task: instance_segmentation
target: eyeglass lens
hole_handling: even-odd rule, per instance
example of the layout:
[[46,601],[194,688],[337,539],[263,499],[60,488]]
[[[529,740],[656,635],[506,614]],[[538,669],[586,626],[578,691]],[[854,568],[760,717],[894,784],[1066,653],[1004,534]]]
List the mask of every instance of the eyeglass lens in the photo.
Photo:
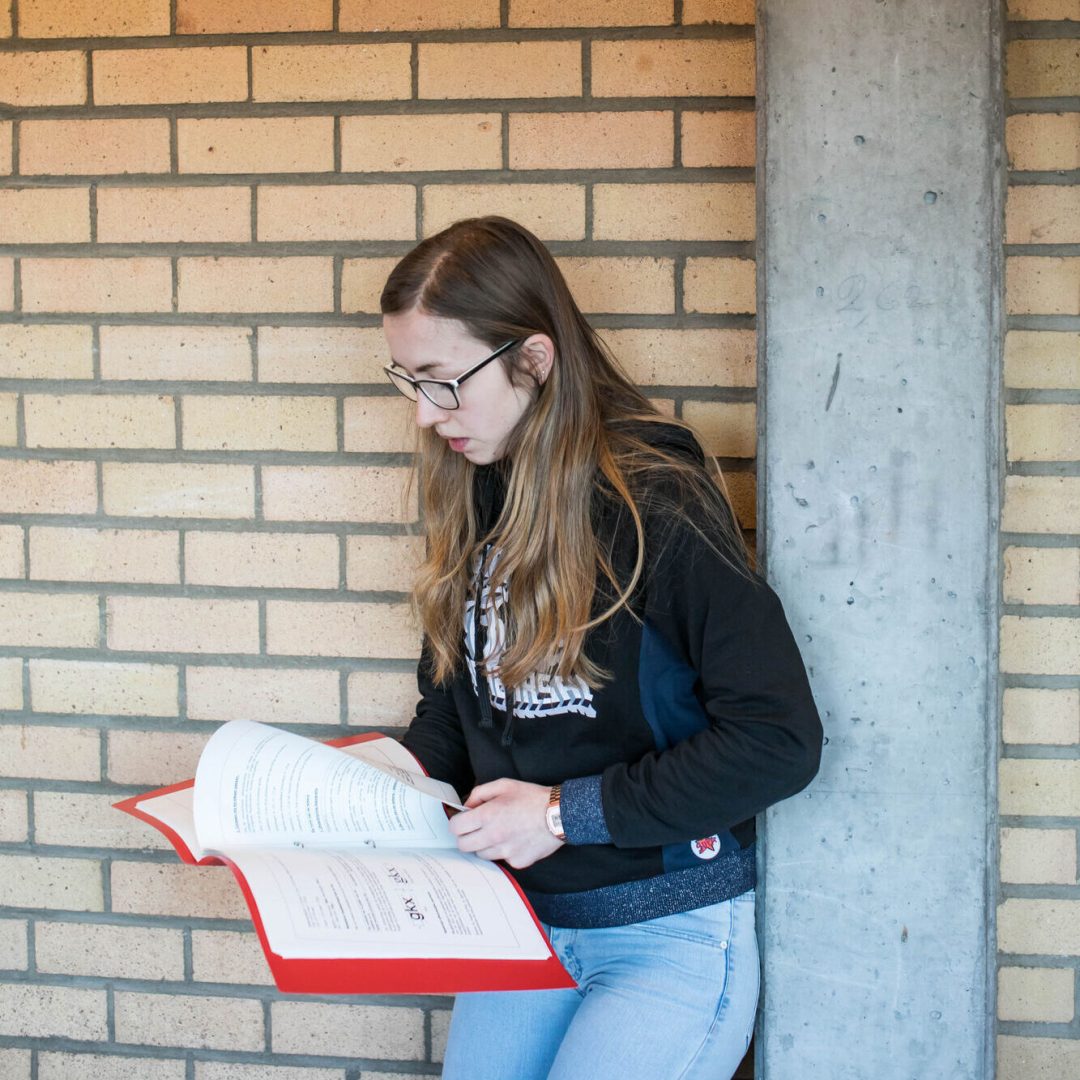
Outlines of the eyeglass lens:
[[417,400],[417,387],[423,393],[426,398],[439,408],[449,410],[458,408],[458,402],[451,387],[438,381],[419,380],[415,384],[393,370],[389,370],[388,373],[393,384],[402,394],[411,400]]

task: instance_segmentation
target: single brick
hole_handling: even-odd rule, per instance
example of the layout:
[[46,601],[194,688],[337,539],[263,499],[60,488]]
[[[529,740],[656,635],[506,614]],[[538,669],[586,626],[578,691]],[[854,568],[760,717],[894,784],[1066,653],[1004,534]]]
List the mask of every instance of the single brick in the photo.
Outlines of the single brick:
[[183,935],[182,930],[78,923],[54,923],[38,922],[34,931],[38,971],[75,975],[158,980],[181,980],[184,974]]
[[262,468],[264,517],[268,520],[392,522],[415,521],[417,511],[415,489],[406,500],[404,488],[409,470],[395,467],[323,466],[267,466]]
[[340,678],[337,671],[311,668],[232,668],[188,666],[186,674],[187,714],[191,720],[227,721],[234,719],[253,719],[276,724],[337,724],[340,718]]
[[101,186],[97,194],[97,240],[104,243],[175,242],[244,242],[251,239],[251,193],[249,188],[236,186],[214,187],[119,187]]
[[432,1059],[439,1062],[444,1060],[446,1046],[449,1032],[451,1010],[439,1010],[431,1012],[432,1046]]
[[12,10],[13,4],[13,0],[3,0],[0,3],[0,37],[11,37],[13,34],[13,15]]
[[[26,792],[12,789],[0,789],[0,841],[7,843],[21,843],[28,840],[28,797]],[[4,940],[4,936],[10,925],[7,920],[1,920],[0,925],[0,940]],[[0,968],[7,966],[0,960]],[[0,957],[4,949],[0,947]]]
[[108,734],[108,778],[115,783],[132,784],[170,784],[193,777],[198,760],[210,733],[203,733],[112,730]]
[[[1,854],[0,859],[0,905],[11,907],[42,908],[76,911],[103,911],[103,899],[100,862],[95,859],[49,857],[34,855]],[[4,1027],[5,1017],[10,1021],[17,1012],[5,1007],[2,995],[5,988],[0,984],[0,1034],[34,1034],[29,1031],[17,1031]]]
[[354,397],[344,399],[344,449],[350,452],[413,452],[416,442],[416,428],[414,422],[415,405],[402,397]]
[[259,4],[235,3],[222,4],[219,0],[177,0],[176,16],[177,34],[225,34],[283,32],[328,31],[333,29],[333,0],[259,0]]
[[1006,46],[1005,91],[1010,97],[1017,98],[1080,96],[1080,39],[1060,39],[1012,40]]
[[411,97],[411,47],[408,42],[387,44],[290,45],[286,46],[261,45],[252,47],[253,101],[348,101],[402,99]]
[[92,781],[100,780],[100,735],[96,729],[34,726],[0,725],[0,776]]
[[87,188],[23,188],[0,190],[0,242],[16,244],[45,243],[76,243],[90,241],[89,193]]
[[[380,295],[390,272],[399,261],[395,258],[360,258],[356,259],[345,259],[343,263],[341,286],[341,309],[343,313],[380,313]],[[376,356],[380,355],[378,347],[370,347],[370,352]],[[369,332],[370,338],[374,340],[374,335]]]
[[252,375],[252,330],[246,327],[212,326],[103,326],[100,330],[100,358],[102,379],[210,381],[247,381]]
[[0,658],[0,709],[11,710],[20,710],[23,706],[22,679],[23,660],[17,657]]
[[343,172],[398,172],[476,169],[500,169],[502,164],[501,120],[498,113],[471,114],[348,116],[341,118],[341,166]]
[[683,419],[695,427],[700,434],[703,448],[708,453],[719,457],[752,458],[756,455],[757,430],[756,421],[756,406],[752,403],[706,402],[686,401],[683,407]]
[[0,525],[0,578],[21,578],[25,576],[25,566],[23,536],[23,529],[17,525]]
[[632,379],[641,385],[714,386],[749,387],[755,385],[756,369],[755,334],[753,330],[733,329],[605,330],[601,335]]
[[389,360],[385,339],[380,328],[334,327],[262,327],[259,332],[259,377],[261,382],[306,383],[345,383],[370,382],[382,384],[387,377],[381,368]]
[[1071,829],[1045,829],[1001,828],[1001,856],[1000,873],[1002,882],[1044,884],[1077,884],[1077,833]]
[[[999,762],[999,805],[1001,814],[1061,816],[1080,816],[1080,760],[1017,759],[1007,758]],[[1005,951],[1034,951],[1009,949]]]
[[163,312],[172,310],[172,272],[169,258],[134,257],[130,258],[23,258],[21,265],[24,310],[30,312]]
[[1004,355],[1005,359],[1005,386],[1013,388],[1080,389],[1080,333],[1076,332],[1009,330],[1006,335]]
[[[196,1061],[194,1080],[342,1080],[342,1070],[291,1066],[250,1064],[234,1062]],[[397,1072],[393,1080],[418,1080],[414,1077]],[[363,1074],[364,1080],[370,1080],[377,1075],[365,1069]],[[419,1080],[431,1080],[429,1075]]]
[[94,100],[96,105],[144,105],[217,101],[244,101],[247,97],[247,48],[240,46],[190,47],[159,49],[97,50],[93,57]]
[[[233,875],[224,867],[196,867],[173,863],[126,862],[115,858],[112,864],[111,878],[112,912],[129,914],[175,916],[187,919],[208,918],[247,919],[248,911]],[[147,825],[148,832],[157,832]]]
[[314,1046],[323,1054],[352,1058],[374,1058],[398,1061],[421,1061],[424,1057],[423,1012],[418,1008],[274,1001],[271,1006],[272,1051],[276,1054],[300,1053],[309,1054]]
[[592,76],[592,93],[598,97],[632,97],[753,96],[755,92],[754,41],[747,39],[713,39],[596,41],[591,44]]
[[729,258],[692,258],[687,260],[684,275],[684,309],[689,312],[718,313],[756,313],[756,263],[751,259]]
[[1013,546],[1005,549],[1003,588],[1005,603],[1038,604],[1080,604],[1080,548],[1038,548]]
[[191,935],[193,979],[198,982],[225,983],[237,983],[255,985],[273,985],[272,975],[256,935],[250,932],[193,930]]
[[0,121],[0,175],[10,175],[13,167],[13,121]]
[[1054,114],[1035,113],[1014,115],[1006,118],[1006,143],[1010,164],[1013,169],[1039,171],[1080,169],[1080,111]]
[[141,582],[165,584],[179,584],[179,538],[177,532],[125,529],[101,529],[35,526],[30,528],[30,550],[31,578],[40,580]]
[[578,305],[586,313],[672,314],[675,310],[674,289],[674,260],[667,258],[645,257],[564,257],[556,260]]
[[1049,690],[1024,688],[1008,688],[1004,690],[1003,707],[1003,738],[1005,742],[1068,745],[1080,742],[1080,689]]
[[251,396],[245,395],[193,396],[183,398],[183,446],[187,449],[210,450],[259,450],[334,451],[337,445],[335,398],[304,396]]
[[1080,533],[1080,477],[1024,476],[1005,476],[1005,499],[1002,521],[1003,531],[1047,533]]
[[1001,621],[1000,662],[1002,672],[1014,673],[1061,675],[1066,674],[1080,674],[1080,618],[1004,616]]
[[118,1042],[152,1045],[218,1049],[233,1051],[261,1051],[264,1047],[262,1004],[257,1000],[187,995],[170,996],[162,994],[119,992],[115,992],[115,1016],[116,1038]]
[[419,97],[443,99],[484,99],[578,97],[582,91],[581,45],[575,41],[532,41],[527,42],[469,43],[420,43],[419,48]]
[[[0,919],[0,970],[25,970],[28,965],[27,930],[27,920],[7,919]],[[0,1076],[8,1077],[9,1073],[4,1071],[4,1059],[0,1055]]]
[[335,589],[339,579],[338,538],[330,534],[274,533],[240,533],[228,531],[189,531],[185,540],[185,579],[189,584],[245,587]]
[[34,461],[0,460],[0,513],[20,514],[58,513],[67,514],[90,514],[96,510],[96,484],[94,463],[86,461]]
[[348,677],[348,721],[350,725],[382,728],[407,726],[413,717],[419,696],[415,674],[396,672],[360,671],[350,673]]
[[14,310],[14,258],[0,258],[0,310],[7,311]]
[[24,398],[27,447],[100,448],[173,448],[176,444],[174,403],[171,397],[160,395],[49,395],[27,394]]
[[333,118],[328,116],[268,117],[178,119],[177,124],[179,171],[183,173],[306,173],[332,171],[334,166],[333,143]]
[[419,652],[419,634],[412,621],[408,605],[375,603],[288,601],[268,600],[267,605],[267,653],[278,655],[338,657],[415,658]]
[[500,0],[448,0],[444,3],[433,4],[428,0],[340,0],[339,28],[342,32],[403,31],[496,27],[500,25]]
[[755,20],[755,7],[754,0],[683,0],[683,24],[718,23],[752,25]]
[[500,184],[428,185],[423,189],[424,234],[431,235],[460,218],[491,214],[506,216],[519,222],[545,240],[580,240],[585,238],[585,190],[583,185],[561,184]]
[[212,653],[255,653],[259,652],[258,607],[255,601],[239,600],[121,596],[112,596],[107,603],[108,645],[110,649],[125,651]]
[[54,986],[23,984],[0,984],[0,1034],[8,1036],[104,1041],[108,1037],[106,1013],[107,1007],[107,990]]
[[108,4],[87,0],[19,0],[19,34],[25,38],[116,37],[168,35],[170,31],[169,0],[111,0]]
[[178,669],[171,665],[42,659],[29,660],[30,683],[33,708],[37,712],[138,716],[177,716]]
[[1070,968],[1037,968],[1001,967],[998,971],[998,1018],[1002,1020],[1069,1023],[1074,1017],[1074,971]]
[[66,792],[39,792],[34,792],[35,843],[78,847],[173,850],[165,838],[155,830],[147,830],[144,823],[127,814],[118,813],[114,806],[117,796]]
[[91,1077],[95,1080],[185,1080],[186,1066],[183,1059],[160,1059],[138,1058],[127,1055],[108,1056],[99,1054],[77,1053],[39,1052],[37,1080],[69,1080],[75,1076]]
[[86,101],[86,54],[80,51],[65,51],[52,50],[28,52],[0,52],[0,104],[20,108],[32,106],[83,105]]
[[93,377],[92,335],[89,326],[36,324],[0,324],[0,378],[29,379],[88,379]]
[[1046,404],[1012,405],[1006,407],[1007,456],[1009,460],[1034,461],[1066,461],[1080,459],[1080,405]]
[[1008,314],[1041,314],[1080,315],[1080,257],[1011,256],[1006,259],[1006,304]]
[[0,645],[11,646],[65,648],[95,648],[98,643],[97,597],[89,594],[44,594],[36,592],[2,592],[0,596]]
[[246,465],[129,463],[107,462],[103,465],[104,512],[111,515],[146,517],[251,518],[254,513],[254,477],[252,468]]
[[424,539],[419,536],[394,536],[363,534],[348,537],[346,549],[347,585],[350,590],[410,591],[416,570],[424,560]]
[[258,240],[265,241],[365,240],[414,240],[416,232],[416,190],[410,185],[301,185],[289,186],[263,185],[258,188]]
[[164,173],[170,170],[170,139],[168,118],[96,119],[25,120],[20,123],[19,150],[19,170],[24,174],[44,174],[109,175],[135,173]]
[[674,162],[674,114],[669,111],[621,111],[617,112],[512,113],[509,122],[510,167],[516,169],[565,169],[654,168],[671,167]]
[[753,240],[755,227],[755,191],[753,183],[707,184],[597,184],[594,189],[594,235],[597,239],[670,241],[675,240]]
[[1042,954],[1054,956],[1080,956],[1080,900],[1021,899],[1011,898],[1004,901],[998,909],[998,947],[1001,952],[1021,954]]
[[0,393],[0,446],[9,447],[15,447],[18,443],[18,422],[17,418],[18,402],[18,395],[14,394]]
[[1009,187],[1006,205],[1006,243],[1021,244],[1047,244],[1080,243],[1080,186],[1040,185],[1026,185]]
[[[0,1049],[0,1075],[4,1076],[6,1080],[31,1080],[31,1050]],[[39,1072],[39,1076],[44,1080],[44,1075]]]
[[578,27],[631,26],[635,27],[672,25],[673,20],[673,6],[668,0],[579,0],[571,6],[560,0],[510,0],[508,25],[512,27]]
[[329,311],[333,309],[333,273],[332,258],[323,256],[261,257],[205,256],[178,258],[178,309],[187,312],[306,312]]
[[1080,0],[1008,0],[1007,6],[1008,16],[1010,20],[1080,20]]

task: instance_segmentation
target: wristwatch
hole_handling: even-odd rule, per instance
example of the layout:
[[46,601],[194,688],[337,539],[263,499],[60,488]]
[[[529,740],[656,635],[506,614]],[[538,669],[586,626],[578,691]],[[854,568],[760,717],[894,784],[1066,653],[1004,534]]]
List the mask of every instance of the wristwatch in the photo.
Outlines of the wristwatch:
[[546,812],[546,823],[549,830],[559,841],[566,843],[566,836],[563,830],[560,805],[561,785],[555,785],[550,789],[548,806]]

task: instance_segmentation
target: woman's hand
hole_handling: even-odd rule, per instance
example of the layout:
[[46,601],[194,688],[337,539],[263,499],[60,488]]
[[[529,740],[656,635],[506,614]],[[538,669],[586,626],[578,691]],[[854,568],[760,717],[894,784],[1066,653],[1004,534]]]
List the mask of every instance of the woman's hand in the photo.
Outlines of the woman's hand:
[[525,868],[556,851],[562,844],[547,827],[546,817],[550,788],[530,783],[504,778],[474,788],[465,803],[466,811],[458,813],[450,820],[450,829],[457,838],[458,848],[465,852],[472,852],[490,860],[503,860],[515,868]]

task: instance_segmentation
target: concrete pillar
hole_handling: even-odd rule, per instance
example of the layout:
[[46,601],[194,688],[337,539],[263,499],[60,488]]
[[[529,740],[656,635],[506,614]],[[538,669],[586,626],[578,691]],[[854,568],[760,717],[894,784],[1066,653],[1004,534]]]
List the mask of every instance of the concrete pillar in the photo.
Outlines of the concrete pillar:
[[996,747],[996,523],[998,514],[1000,77],[998,4],[981,0],[765,0],[759,7],[759,274],[763,444],[760,453],[765,572],[781,594],[807,661],[828,737],[821,774],[809,790],[766,815],[761,907],[765,979],[758,1073],[768,1080],[915,1080],[992,1077],[992,904]]

